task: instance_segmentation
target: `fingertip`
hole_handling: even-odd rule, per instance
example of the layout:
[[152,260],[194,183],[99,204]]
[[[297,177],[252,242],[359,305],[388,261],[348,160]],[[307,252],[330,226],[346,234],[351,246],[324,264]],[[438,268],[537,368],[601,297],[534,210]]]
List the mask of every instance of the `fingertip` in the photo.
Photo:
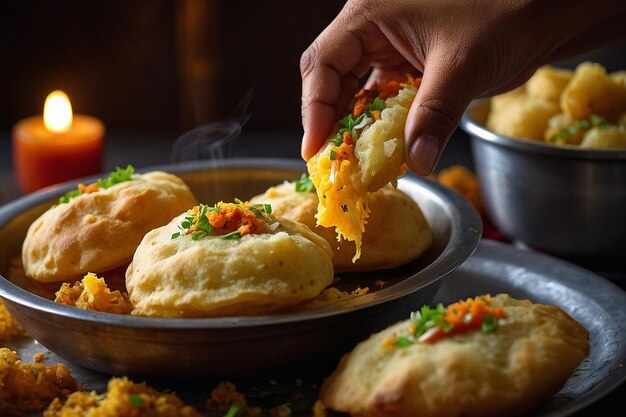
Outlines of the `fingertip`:
[[309,160],[315,153],[315,152],[310,145],[310,141],[311,142],[306,133],[303,136],[301,146],[301,156],[305,162]]
[[441,152],[440,145],[441,141],[433,136],[425,134],[421,134],[414,139],[410,144],[406,160],[407,164],[412,171],[419,175],[426,176],[431,174],[437,164]]

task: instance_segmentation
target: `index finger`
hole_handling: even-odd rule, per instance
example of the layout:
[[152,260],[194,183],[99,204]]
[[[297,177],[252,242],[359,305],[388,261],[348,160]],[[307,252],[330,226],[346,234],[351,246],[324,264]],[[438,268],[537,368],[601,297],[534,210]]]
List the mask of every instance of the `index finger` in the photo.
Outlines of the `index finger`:
[[346,95],[352,95],[358,86],[358,79],[367,68],[369,64],[362,62],[363,50],[361,42],[354,32],[349,30],[342,11],[302,55],[300,65],[302,80],[302,120],[304,131],[302,143],[302,156],[306,161],[319,150],[330,133],[337,117],[337,105],[343,101]]

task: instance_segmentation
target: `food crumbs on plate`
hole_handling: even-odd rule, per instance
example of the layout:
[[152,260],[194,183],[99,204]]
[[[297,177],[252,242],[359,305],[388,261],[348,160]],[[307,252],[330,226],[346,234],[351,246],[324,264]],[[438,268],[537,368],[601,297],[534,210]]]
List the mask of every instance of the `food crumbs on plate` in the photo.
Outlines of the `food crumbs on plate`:
[[81,309],[118,314],[129,314],[134,309],[126,292],[120,292],[119,290],[111,291],[103,278],[98,278],[94,273],[88,273],[81,281],[77,281],[72,287],[67,283],[63,283],[60,289],[56,293],[55,303],[76,307]]
[[0,348],[0,415],[16,415],[30,413],[42,410],[55,397],[65,397],[72,392],[81,388],[65,365],[59,364],[48,366],[38,362],[31,364],[23,364],[16,352],[6,348]]
[[374,286],[375,285],[381,288],[385,286],[388,283],[385,281],[381,280],[377,280],[374,282]]
[[323,290],[319,296],[305,304],[303,304],[298,308],[315,308],[324,306],[367,294],[369,291],[368,287],[363,288],[359,287],[353,290],[349,293],[338,289],[334,287],[330,287]]
[[15,337],[23,337],[27,336],[27,335],[23,328],[14,319],[10,314],[6,308],[2,299],[0,299],[0,341],[4,341],[9,340]]
[[223,413],[228,413],[232,406],[236,406],[238,411],[237,415],[244,415],[252,417],[260,415],[261,411],[260,407],[248,407],[246,399],[244,395],[236,390],[236,386],[232,383],[227,381],[222,381],[213,389],[206,403],[207,410],[211,411],[215,411]]
[[177,417],[203,417],[194,407],[185,404],[179,397],[172,393],[165,393],[157,391],[144,383],[135,383],[124,377],[122,378],[113,378],[109,381],[106,393],[98,394],[94,391],[90,392],[73,392],[64,404],[61,399],[55,398],[44,413],[42,417],[113,417],[124,416]]
[[480,330],[485,333],[497,331],[500,319],[504,319],[508,316],[502,307],[490,307],[492,298],[489,294],[460,301],[445,307],[440,303],[434,309],[424,305],[420,310],[411,314],[411,324],[407,330],[406,334],[386,337],[381,343],[383,348],[390,348],[394,347],[405,348],[417,343],[434,343],[444,338],[475,330]]

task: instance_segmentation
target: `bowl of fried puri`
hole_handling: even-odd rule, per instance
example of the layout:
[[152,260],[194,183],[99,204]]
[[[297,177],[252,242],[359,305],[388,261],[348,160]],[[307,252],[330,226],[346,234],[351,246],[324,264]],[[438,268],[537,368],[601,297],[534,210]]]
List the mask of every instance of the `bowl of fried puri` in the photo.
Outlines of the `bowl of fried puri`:
[[543,66],[522,86],[505,94],[472,102],[460,124],[470,136],[475,167],[487,213],[497,228],[507,237],[531,247],[600,270],[622,270],[626,269],[622,248],[626,247],[626,216],[626,190],[623,185],[626,181],[626,71],[609,72],[599,64],[586,62],[571,70]]
[[368,197],[371,214],[363,236],[360,259],[354,262],[355,242],[337,241],[336,235],[315,225],[316,196],[301,161],[281,159],[237,159],[166,166],[134,173],[131,167],[116,170],[107,177],[55,186],[24,197],[0,208],[0,293],[9,311],[33,338],[68,361],[98,371],[117,374],[163,377],[230,377],[333,364],[355,344],[431,301],[443,277],[472,255],[482,231],[479,216],[463,198],[430,180],[408,176],[399,179],[397,189],[390,184]]

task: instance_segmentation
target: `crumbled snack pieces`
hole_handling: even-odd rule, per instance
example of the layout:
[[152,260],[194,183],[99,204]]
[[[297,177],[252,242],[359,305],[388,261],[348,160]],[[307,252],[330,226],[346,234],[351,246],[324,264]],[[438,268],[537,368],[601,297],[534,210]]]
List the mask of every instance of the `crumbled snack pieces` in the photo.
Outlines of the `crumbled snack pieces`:
[[42,410],[53,398],[60,396],[65,397],[70,393],[81,388],[70,374],[69,369],[62,364],[48,366],[41,363],[23,364],[15,352],[5,348],[0,348],[0,415],[5,416],[18,415]]
[[55,302],[87,310],[119,314],[130,314],[133,308],[127,293],[123,293],[118,290],[111,291],[103,278],[98,278],[94,273],[88,273],[81,281],[77,281],[72,287],[67,283],[63,283],[60,289],[56,293]]
[[108,384],[108,391],[100,396],[94,392],[76,392],[70,395],[65,403],[56,397],[42,416],[46,417],[189,417],[203,417],[194,407],[187,405],[173,393],[161,393],[143,383],[135,383],[125,378],[112,378]]
[[229,413],[232,409],[236,409],[237,415],[241,416],[243,415],[251,417],[260,415],[261,409],[257,407],[248,407],[246,399],[244,395],[236,390],[236,386],[232,383],[227,381],[222,381],[213,389],[206,403],[206,408],[211,411],[217,411],[221,413]]
[[0,298],[0,340],[8,340],[14,337],[19,337],[27,335],[20,325],[14,319],[10,314],[6,308],[3,301]]

